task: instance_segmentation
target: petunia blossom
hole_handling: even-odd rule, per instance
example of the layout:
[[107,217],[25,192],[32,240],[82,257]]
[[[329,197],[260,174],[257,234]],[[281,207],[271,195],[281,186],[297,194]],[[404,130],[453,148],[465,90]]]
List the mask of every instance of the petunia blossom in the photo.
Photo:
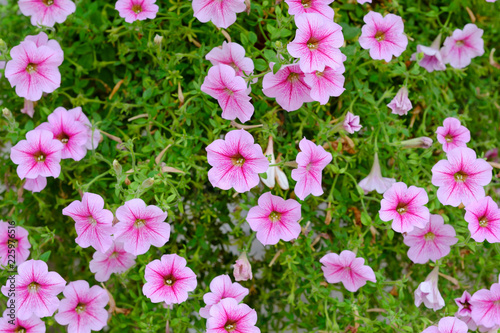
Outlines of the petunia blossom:
[[69,0],[19,0],[18,3],[20,11],[23,15],[31,17],[31,24],[35,26],[42,26],[53,27],[57,23],[62,23],[66,20],[68,16],[76,11],[75,3]]
[[258,202],[258,206],[252,207],[248,212],[246,219],[253,231],[257,232],[256,237],[263,245],[272,245],[277,244],[280,240],[289,241],[298,237],[301,231],[299,221],[301,217],[301,205],[295,200],[291,199],[285,200],[278,196],[272,195],[271,192],[266,192],[259,197]]
[[458,29],[455,29],[451,37],[447,37],[441,50],[444,62],[455,68],[466,68],[471,62],[472,58],[484,55],[484,42],[482,38],[483,30],[478,28],[474,23],[468,23],[462,30]]
[[115,9],[119,12],[120,17],[124,18],[126,23],[132,23],[137,20],[153,19],[156,17],[159,7],[155,4],[156,0],[118,0],[115,5]]
[[360,117],[355,115],[350,112],[347,112],[347,113],[342,124],[344,130],[351,134],[352,134],[358,131],[362,128],[362,125],[360,125]]
[[486,240],[490,243],[500,243],[500,210],[496,202],[489,196],[477,200],[477,202],[473,202],[465,207],[466,212],[464,218],[468,223],[468,227],[471,233],[471,237],[477,242],[482,242]]
[[25,37],[24,41],[29,41],[35,43],[36,47],[47,46],[52,49],[58,58],[63,59],[64,57],[64,53],[60,45],[57,41],[53,39],[49,39],[48,35],[44,32],[41,32],[36,35],[29,35]]
[[244,281],[251,280],[253,276],[252,273],[252,268],[250,263],[247,257],[245,252],[243,252],[236,261],[234,265],[233,274],[236,281]]
[[203,299],[206,305],[205,307],[201,308],[199,312],[201,317],[206,318],[210,318],[210,310],[213,305],[218,304],[222,300],[228,298],[235,299],[238,303],[242,301],[245,296],[249,294],[249,290],[236,282],[232,283],[231,278],[227,275],[221,275],[216,277],[211,281],[210,286],[210,292],[206,293],[203,297]]
[[18,318],[15,314],[15,308],[7,308],[0,319],[0,332],[5,333],[46,333],[46,328],[45,323],[41,319],[34,316],[24,320]]
[[38,176],[37,178],[33,179],[29,179],[27,178],[24,183],[23,188],[34,193],[40,192],[46,187],[47,183],[47,178],[42,176]]
[[16,303],[16,316],[22,320],[26,320],[30,318],[34,315],[39,318],[52,316],[59,306],[59,300],[56,296],[65,289],[66,282],[57,272],[49,272],[47,264],[40,260],[28,260],[21,264],[17,268],[18,274],[15,279],[15,291],[11,293],[10,280],[7,280],[7,285],[1,288],[2,293],[9,298],[9,303]]
[[81,201],[75,200],[61,211],[64,216],[70,216],[75,222],[75,228],[78,236],[75,240],[77,244],[84,248],[91,246],[99,252],[106,252],[111,246],[113,242],[112,234],[114,230],[113,225],[113,214],[110,210],[104,209],[104,200],[100,195],[92,193],[85,192]]
[[369,49],[371,58],[377,60],[385,60],[386,62],[390,62],[393,56],[399,57],[405,50],[408,44],[408,39],[404,33],[404,24],[401,17],[393,14],[387,14],[384,18],[380,13],[371,11],[363,17],[365,24],[362,28],[362,33],[359,39],[360,46],[364,49]]
[[440,49],[441,33],[434,41],[430,46],[417,45],[417,53],[412,54],[411,58],[412,62],[417,60],[417,54],[423,53],[423,57],[418,63],[418,65],[426,69],[429,73],[435,71],[442,71],[446,69]]
[[245,80],[241,77],[236,75],[235,70],[230,66],[224,64],[220,64],[210,68],[201,86],[201,90],[217,100],[222,109],[222,113],[221,117],[225,119],[232,120],[237,118],[243,123],[251,119],[254,112],[254,107],[250,102],[251,98]]
[[465,290],[460,298],[455,298],[455,302],[458,306],[458,310],[455,314],[455,316],[461,320],[466,323],[470,330],[476,331],[477,327],[477,326],[474,320],[472,319],[471,314],[472,309],[471,311],[472,306],[470,302],[472,296],[466,291]]
[[381,194],[385,193],[396,181],[394,178],[386,178],[382,176],[378,155],[379,154],[375,152],[373,165],[369,174],[366,178],[362,179],[358,184],[364,191],[365,195],[374,190]]
[[13,266],[22,264],[29,257],[31,245],[28,239],[28,231],[20,226],[14,226],[7,222],[0,221],[0,260],[1,270],[5,265],[11,271],[13,270]]
[[226,29],[236,21],[236,14],[246,10],[245,0],[226,0],[222,1],[218,0],[193,0],[192,4],[194,15],[200,22],[204,23],[211,21],[217,27]]
[[356,254],[349,250],[345,250],[340,253],[340,255],[333,253],[327,254],[320,259],[320,263],[324,265],[320,268],[323,270],[324,276],[328,283],[336,283],[341,282],[348,291],[354,292],[366,284],[367,281],[376,282],[376,277],[372,268],[367,265],[364,265],[365,260],[362,258],[356,258]]
[[438,272],[439,266],[436,266],[427,277],[425,281],[419,284],[418,288],[414,292],[415,300],[415,304],[418,308],[423,302],[426,308],[432,309],[436,311],[444,307],[445,303],[439,291],[438,284]]
[[216,140],[206,147],[208,163],[212,166],[208,173],[208,179],[213,186],[226,190],[233,188],[240,193],[248,191],[259,184],[259,173],[265,173],[269,165],[269,162],[262,152],[262,148],[254,142],[253,135],[242,129],[240,130],[234,130],[227,133],[224,140],[220,139]]
[[298,110],[304,103],[313,101],[310,95],[311,91],[311,87],[305,82],[305,75],[297,64],[296,64],[282,66],[275,74],[272,72],[267,73],[264,77],[262,83],[264,96],[276,98],[276,102],[285,110],[288,112]]
[[407,185],[401,182],[397,182],[388,190],[384,194],[379,212],[380,220],[387,222],[392,221],[392,229],[397,232],[403,233],[412,231],[415,227],[422,228],[428,223],[430,216],[429,209],[423,205],[428,204],[428,195],[424,189],[414,186],[407,187]]
[[291,56],[300,59],[299,64],[301,70],[305,73],[311,73],[315,71],[323,72],[327,66],[335,70],[340,67],[343,61],[343,55],[339,49],[343,44],[344,40],[341,26],[319,14],[313,13],[309,14],[304,14],[294,18],[297,27],[295,39],[291,42],[287,44],[287,49]]
[[229,298],[221,300],[221,301],[210,309],[210,317],[207,321],[207,328],[206,333],[225,333],[229,332],[254,333],[261,333],[260,329],[255,326],[257,319],[257,315],[256,311],[245,304],[239,304],[235,299]]
[[453,317],[445,317],[439,320],[438,326],[432,326],[421,332],[424,333],[468,333],[468,327],[466,323],[457,318]]
[[135,255],[140,255],[145,253],[149,250],[151,245],[161,247],[168,242],[170,235],[170,225],[164,222],[168,214],[158,207],[153,205],[146,206],[145,202],[141,199],[136,198],[125,202],[122,206],[118,207],[115,214],[119,222],[114,225],[115,230],[114,237],[115,241],[123,242],[125,251]]
[[61,325],[68,325],[67,332],[82,333],[89,333],[92,331],[99,331],[107,325],[108,316],[108,312],[105,308],[109,301],[109,296],[107,291],[99,286],[92,286],[90,289],[89,282],[81,280],[70,282],[63,291],[65,297],[61,302],[57,313],[54,318]]
[[248,57],[245,57],[245,49],[240,44],[233,42],[229,42],[224,41],[221,47],[215,47],[204,57],[208,60],[215,66],[221,64],[227,65],[233,68],[237,76],[250,75],[254,70],[254,64],[252,59]]
[[319,196],[323,194],[322,183],[322,170],[332,161],[332,157],[331,153],[325,151],[323,147],[319,145],[315,145],[312,141],[308,140],[304,137],[299,143],[300,151],[295,159],[298,165],[297,169],[292,170],[291,177],[297,182],[294,191],[298,198],[303,200],[310,194],[315,196]]
[[416,227],[410,232],[404,236],[404,243],[410,247],[408,251],[408,256],[414,263],[423,264],[431,260],[435,262],[439,259],[444,257],[449,254],[451,249],[450,247],[458,242],[455,230],[452,225],[446,224],[445,226],[443,216],[431,214],[428,223],[422,228]]
[[483,326],[486,328],[492,328],[500,324],[500,283],[494,283],[489,290],[487,289],[482,289],[474,293],[469,303],[472,305],[471,316],[472,318],[478,326]]
[[[313,100],[320,102],[321,105],[325,105],[331,96],[336,97],[340,96],[345,89],[344,86],[345,79],[343,75],[345,68],[342,63],[338,68],[334,70],[328,66],[322,71],[316,71],[312,73],[305,74],[304,82],[311,87],[310,95]],[[345,60],[345,56],[343,55],[343,60]]]
[[432,169],[432,184],[439,187],[437,194],[439,201],[444,205],[450,205],[456,207],[461,203],[465,206],[477,201],[485,196],[485,191],[483,186],[489,184],[492,178],[492,166],[482,159],[477,159],[475,151],[469,148],[462,147],[458,147],[447,153],[447,159],[439,161]]
[[96,128],[92,129],[92,125],[87,116],[83,112],[81,107],[76,107],[76,108],[68,110],[69,113],[74,116],[75,120],[79,122],[85,126],[87,130],[87,141],[84,147],[89,150],[93,150],[97,148],[98,145],[102,138],[100,131]]
[[154,260],[146,265],[145,274],[145,278],[146,282],[142,288],[144,295],[150,299],[154,303],[164,302],[168,305],[181,303],[187,300],[189,292],[193,291],[197,285],[196,274],[188,267],[186,267],[186,260],[176,254],[169,254],[161,256],[161,260]]
[[392,111],[391,113],[401,115],[399,116],[405,115],[409,112],[408,111],[412,109],[412,104],[408,97],[408,90],[406,86],[402,86],[396,95],[391,102],[387,105]]
[[334,16],[334,12],[333,8],[329,6],[334,0],[284,0],[288,5],[288,11],[289,15],[295,15],[296,18],[300,15],[308,13],[315,13],[321,15],[327,19],[333,20]]
[[110,248],[104,253],[97,251],[94,254],[92,259],[89,264],[89,268],[92,273],[95,273],[95,279],[100,282],[108,281],[112,273],[123,273],[133,266],[135,263],[136,256],[125,251],[123,243],[121,242],[114,241]]
[[437,140],[443,145],[443,151],[448,152],[458,147],[466,147],[471,138],[469,130],[464,126],[462,126],[460,120],[452,117],[449,117],[444,120],[442,127],[438,127],[436,131],[437,136]]
[[57,178],[61,170],[60,164],[61,158],[61,151],[64,145],[58,140],[54,139],[53,134],[49,131],[35,129],[30,131],[26,135],[26,140],[19,141],[15,146],[11,148],[11,152],[10,156],[12,161],[19,166],[17,168],[17,173],[20,178],[36,179],[40,176]]

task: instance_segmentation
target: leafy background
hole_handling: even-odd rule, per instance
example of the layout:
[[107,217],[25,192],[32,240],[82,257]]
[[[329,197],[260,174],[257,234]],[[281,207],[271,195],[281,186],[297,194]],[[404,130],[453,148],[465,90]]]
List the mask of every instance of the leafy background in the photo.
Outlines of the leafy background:
[[[473,135],[469,145],[480,157],[500,143],[499,70],[489,63],[488,56],[494,47],[500,48],[499,4],[476,1],[376,1],[361,6],[352,1],[334,1],[335,21],[342,25],[346,44],[341,50],[346,55],[345,92],[322,107],[318,102],[305,104],[300,110],[288,113],[262,94],[261,80],[252,86],[253,118],[244,125],[263,125],[250,131],[265,150],[270,134],[275,138],[275,155],[282,154],[282,161],[295,161],[299,140],[305,136],[318,144],[331,143],[328,149],[334,160],[323,172],[324,196],[307,198],[302,204],[304,233],[295,241],[264,247],[252,239],[245,217],[247,209],[257,204],[258,195],[270,190],[261,185],[244,194],[213,188],[207,177],[206,146],[232,129],[230,122],[221,118],[218,103],[199,89],[211,64],[203,58],[211,49],[221,45],[226,36],[211,23],[203,24],[194,18],[190,1],[158,0],[160,11],[155,19],[127,24],[119,17],[113,2],[78,0],[76,13],[53,29],[37,29],[18,10],[17,2],[12,0],[0,8],[0,36],[11,49],[26,37],[44,31],[61,44],[65,54],[61,87],[36,103],[34,119],[20,113],[23,103],[3,76],[0,80],[0,101],[14,113],[16,124],[11,126],[1,119],[1,216],[30,230],[31,258],[44,260],[68,282],[81,279],[97,284],[88,266],[94,250],[76,245],[74,222],[60,211],[85,191],[101,194],[112,211],[135,196],[168,211],[168,221],[172,227],[171,241],[138,257],[136,265],[123,275],[113,275],[105,284],[120,309],[110,317],[109,332],[164,332],[168,312],[161,305],[151,303],[142,293],[145,264],[170,252],[183,256],[198,277],[198,286],[185,303],[175,306],[168,319],[174,332],[204,331],[206,321],[197,315],[209,283],[216,275],[232,273],[232,266],[240,253],[248,248],[255,278],[241,284],[251,290],[244,302],[257,310],[261,332],[312,331],[343,332],[416,332],[457,310],[453,298],[488,287],[499,278],[500,244],[477,243],[470,239],[463,209],[441,206],[431,181],[431,166],[445,157],[434,133],[446,117],[458,117]],[[374,192],[364,196],[356,184],[369,173],[375,150],[379,153],[384,176],[427,189],[431,214],[441,214],[457,231],[459,241],[448,256],[439,261],[440,272],[451,278],[438,281],[447,306],[438,312],[415,306],[413,293],[435,264],[415,265],[407,258],[403,237],[378,218],[381,195]],[[23,190],[8,150],[60,105],[68,109],[80,105],[96,127],[122,140],[121,144],[107,137],[80,162],[64,160],[60,178],[50,179],[46,190],[33,194]],[[296,28],[284,2],[252,1],[250,14],[240,13],[236,22],[226,30],[232,41],[242,44],[254,62],[257,75],[268,70],[270,62],[287,63],[286,44],[294,38]],[[429,45],[440,32],[444,38],[473,20],[484,31],[485,53],[462,71],[448,67],[446,71],[428,73],[409,59],[418,44]],[[370,10],[402,16],[410,43],[403,55],[389,63],[373,60],[357,41],[365,14]],[[330,285],[324,280],[319,259],[328,252],[338,253],[345,249],[355,250],[375,270],[378,283],[369,283],[354,294],[347,291],[340,284]],[[407,116],[392,115],[386,105],[406,81],[414,108]],[[362,130],[348,138],[332,129],[348,110],[361,117]],[[400,140],[429,135],[435,142],[430,149],[403,149]],[[155,159],[168,146],[160,161],[184,173],[162,173]],[[285,168],[292,190],[272,189],[272,194],[295,199],[289,169]],[[498,169],[486,192],[498,202]],[[53,332],[66,331],[51,318],[44,319]],[[118,175],[111,166],[115,159],[122,165],[123,173]],[[155,35],[163,36],[161,47],[153,43]],[[148,187],[142,183],[152,177],[155,185]]]

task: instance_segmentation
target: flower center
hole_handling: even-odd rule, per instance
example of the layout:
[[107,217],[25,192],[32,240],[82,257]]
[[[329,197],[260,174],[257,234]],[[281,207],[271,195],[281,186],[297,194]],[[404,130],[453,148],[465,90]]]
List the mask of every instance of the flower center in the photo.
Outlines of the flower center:
[[460,171],[454,174],[454,178],[456,182],[461,182],[461,183],[465,182],[468,176],[464,172]]
[[79,303],[75,309],[75,310],[77,314],[81,314],[81,313],[85,312],[86,307],[85,304]]
[[8,245],[12,245],[14,249],[18,247],[18,245],[19,241],[16,239],[10,239],[10,237],[7,243]]
[[316,71],[316,73],[315,73],[317,77],[321,77],[320,78],[324,76],[324,72]]
[[456,42],[456,46],[459,47],[463,46],[465,43],[463,40],[459,40],[457,41]]
[[41,152],[36,152],[38,153],[34,154],[34,157],[37,162],[44,162],[46,158],[46,156]]
[[63,144],[67,144],[69,140],[69,136],[65,133],[63,132],[56,136],[56,140],[57,139],[63,143]]
[[54,4],[54,0],[42,0],[42,1],[46,6],[50,6]]
[[435,234],[431,232],[429,232],[424,235],[424,239],[427,241],[432,240],[434,240],[435,236]]
[[245,161],[245,159],[239,154],[231,158],[232,162],[234,166],[238,166],[240,167],[244,165]]
[[34,73],[35,71],[36,73],[37,65],[33,63],[29,63],[26,68],[26,71],[30,74]]
[[302,4],[304,8],[310,8],[311,6],[311,0],[301,0],[301,4]]
[[375,35],[375,39],[380,42],[380,41],[384,41],[385,39],[385,33],[381,31],[378,31]]
[[233,321],[230,321],[226,322],[226,323],[224,327],[227,332],[232,332],[236,330],[236,323]]
[[92,216],[89,216],[88,219],[89,223],[94,226],[98,223],[97,222]]
[[500,306],[500,300],[495,301],[493,302],[495,306]]
[[449,134],[445,136],[446,143],[447,142],[453,142],[453,137]]
[[14,332],[15,333],[26,333],[26,329],[23,327],[17,327]]
[[40,288],[40,284],[36,283],[37,282],[33,282],[28,285],[28,291],[33,293],[38,291]]
[[312,37],[307,42],[307,47],[311,50],[315,50],[317,49],[319,45],[319,42],[316,38]]
[[230,96],[234,94],[234,92],[228,88],[224,88],[224,92],[229,95],[230,95]]
[[461,301],[461,303],[464,309],[470,310],[470,303],[466,301],[462,303]]
[[146,222],[144,219],[136,219],[135,223],[134,221],[134,225],[136,228],[140,228],[144,226],[145,226]]
[[300,76],[298,73],[290,73],[287,79],[289,82],[293,83],[299,80]]
[[233,62],[229,64],[235,71],[236,72],[238,73],[239,71],[239,69],[237,65]]
[[280,221],[281,217],[281,214],[277,212],[273,211],[269,216],[269,220],[273,223]]
[[132,6],[132,11],[137,14],[141,13],[143,11],[141,5],[137,4],[136,4]]
[[164,284],[168,286],[172,286],[176,281],[176,279],[171,275],[167,275],[169,276],[164,277]]
[[113,259],[118,257],[119,255],[119,253],[115,251],[116,252],[112,252],[110,256],[110,258],[114,258]]
[[399,203],[397,207],[396,206],[396,211],[400,214],[402,215],[407,212],[407,205],[404,203]]
[[312,168],[313,164],[311,163],[310,163],[306,166],[306,170],[308,171]]
[[481,217],[478,221],[480,226],[483,227],[487,227],[488,225],[488,220],[486,216]]

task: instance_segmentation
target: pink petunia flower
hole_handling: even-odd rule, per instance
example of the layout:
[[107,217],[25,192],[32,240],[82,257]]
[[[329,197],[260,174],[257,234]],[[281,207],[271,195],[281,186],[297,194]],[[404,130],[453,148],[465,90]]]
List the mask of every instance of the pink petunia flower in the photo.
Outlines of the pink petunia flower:
[[298,110],[304,103],[313,101],[310,95],[311,91],[311,87],[305,82],[305,75],[298,64],[296,64],[282,66],[274,75],[272,71],[265,75],[262,83],[264,96],[276,98],[276,102],[285,110],[288,112]]
[[194,11],[194,15],[200,22],[204,23],[211,21],[217,27],[226,29],[236,21],[236,14],[246,10],[245,0],[226,0],[222,1],[216,0],[193,0],[192,5]]
[[245,288],[236,282],[232,284],[230,277],[227,275],[221,275],[216,277],[212,280],[210,284],[210,288],[211,292],[206,293],[203,297],[206,306],[200,309],[199,314],[200,312],[201,317],[209,319],[210,315],[210,310],[214,304],[218,304],[222,300],[228,298],[235,299],[238,303],[242,301],[245,296],[249,294],[249,289]]
[[455,314],[455,316],[461,320],[466,323],[470,330],[476,331],[477,327],[477,326],[471,316],[471,311],[472,305],[470,304],[471,296],[467,291],[464,291],[464,292],[460,298],[455,298],[455,302],[457,305],[459,309],[458,310]]
[[266,192],[259,197],[257,206],[251,208],[248,213],[246,219],[253,231],[257,232],[256,237],[263,245],[272,245],[277,244],[280,240],[289,241],[298,237],[301,231],[299,221],[301,217],[301,205],[295,200],[291,199],[285,200],[281,197],[272,195],[271,192]]
[[22,113],[26,114],[32,118],[33,118],[34,112],[34,103],[35,102],[24,99],[24,106],[21,110]]
[[40,260],[28,260],[18,266],[17,270],[18,274],[15,279],[15,293],[9,292],[10,286],[10,280],[7,280],[7,285],[2,287],[1,291],[5,296],[9,297],[9,303],[16,303],[16,314],[19,319],[26,320],[30,318],[34,315],[39,318],[51,316],[58,309],[60,300],[56,296],[63,291],[66,284],[65,280],[57,272],[49,272],[47,264]]
[[265,173],[270,163],[262,153],[262,149],[258,144],[254,144],[254,140],[251,134],[242,129],[232,131],[227,133],[224,140],[220,139],[216,140],[206,147],[208,163],[212,166],[208,173],[208,177],[211,184],[216,187],[226,190],[233,188],[240,193],[248,191],[259,184],[259,173]]
[[[0,265],[9,267],[9,264],[20,265],[29,257],[31,245],[28,239],[28,231],[20,226],[12,226],[7,222],[0,221]],[[4,269],[1,266],[0,269]]]
[[379,212],[380,220],[388,222],[392,220],[392,229],[397,232],[403,233],[412,231],[414,227],[423,228],[428,223],[430,216],[429,209],[423,205],[428,204],[428,195],[424,189],[414,186],[407,187],[407,185],[401,182],[397,182],[388,190],[384,194]]
[[55,49],[48,45],[37,46],[34,42],[27,40],[12,48],[10,52],[12,59],[6,64],[5,75],[12,87],[16,87],[16,93],[19,97],[23,97],[31,101],[38,101],[42,96],[42,92],[50,93],[57,89],[61,83],[61,75],[58,68],[62,63],[64,59],[63,53]]
[[453,317],[445,317],[439,320],[438,326],[432,326],[424,330],[422,333],[468,333],[468,327],[466,323],[457,318]]
[[500,243],[500,210],[496,202],[494,202],[490,196],[487,196],[478,200],[477,202],[473,202],[465,207],[466,212],[464,218],[468,223],[468,227],[471,233],[471,237],[477,242],[482,242],[486,240],[490,243]]
[[294,18],[297,28],[295,39],[287,45],[287,49],[291,56],[300,59],[299,64],[301,70],[305,73],[311,73],[315,71],[323,72],[326,66],[337,70],[342,64],[343,60],[343,56],[339,49],[343,44],[344,40],[341,26],[319,14],[312,13],[310,14],[304,14]]
[[471,138],[470,135],[470,131],[464,126],[462,126],[460,120],[452,117],[449,117],[444,120],[442,127],[438,127],[436,131],[438,141],[443,145],[443,151],[448,152],[458,147],[466,147]]
[[163,255],[160,260],[155,260],[146,265],[145,276],[146,282],[143,287],[143,292],[146,297],[150,298],[151,302],[155,303],[164,302],[168,305],[181,303],[187,300],[188,296],[188,292],[192,291],[196,288],[197,284],[196,276],[192,270],[186,266],[186,260],[176,254],[170,254],[168,255]]
[[415,300],[415,304],[418,308],[423,302],[426,307],[435,311],[443,308],[445,304],[444,300],[441,295],[438,288],[438,271],[440,267],[436,266],[427,277],[425,281],[419,284],[418,288],[414,292]]
[[347,112],[342,125],[343,125],[344,131],[345,129],[348,133],[352,134],[358,131],[362,128],[362,125],[360,125],[360,117],[355,115],[350,112]]
[[393,100],[387,105],[392,111],[391,113],[401,115],[399,116],[405,115],[409,112],[408,111],[412,109],[412,104],[408,97],[408,89],[404,86],[400,88]]
[[15,146],[11,148],[11,152],[10,156],[12,161],[19,166],[17,168],[17,173],[20,178],[36,179],[40,176],[57,178],[61,170],[60,164],[61,158],[61,151],[63,147],[62,143],[54,138],[52,133],[48,131],[35,129],[30,131],[26,135],[26,140],[19,141]]
[[[330,96],[337,97],[341,95],[345,89],[344,86],[345,79],[342,74],[346,71],[343,63],[335,70],[329,67],[325,67],[324,72],[316,71],[312,73],[305,74],[304,82],[311,87],[310,95],[313,100],[320,102],[321,105],[328,103]],[[346,56],[342,55],[344,60]]]
[[222,300],[217,304],[214,305],[210,310],[210,317],[207,321],[207,329],[206,333],[225,333],[229,332],[246,333],[261,333],[260,329],[255,326],[257,319],[257,315],[256,311],[245,304],[239,304],[234,298],[227,298]]
[[48,122],[40,124],[36,129],[51,131],[53,134],[55,139],[59,140],[63,144],[63,148],[61,154],[62,159],[71,159],[78,161],[85,157],[87,150],[85,146],[87,142],[87,128],[80,122],[76,120],[74,116],[62,107],[58,107],[47,118]]
[[28,319],[22,320],[18,318],[15,314],[15,309],[11,308],[7,308],[4,312],[2,318],[0,318],[0,332],[5,333],[46,333],[46,328],[45,323],[39,318],[33,316]]
[[254,107],[250,102],[251,98],[245,80],[241,77],[236,75],[235,70],[230,66],[224,64],[220,64],[210,68],[201,86],[201,90],[212,97],[216,98],[222,110],[222,118],[230,120],[238,119],[243,123],[251,119],[254,112]]
[[39,34],[35,35],[29,35],[25,37],[24,41],[30,41],[34,43],[35,43],[36,47],[47,46],[53,50],[58,58],[63,59],[64,57],[64,53],[60,45],[56,40],[50,39],[49,39],[48,35],[44,32],[40,32]]
[[247,257],[245,252],[243,252],[236,261],[234,267],[233,274],[236,281],[244,281],[251,280],[253,276],[252,274],[252,270],[251,265]]
[[57,23],[62,23],[66,20],[68,16],[76,11],[76,7],[73,1],[67,0],[19,0],[18,3],[21,13],[26,16],[31,16],[31,24],[35,26],[42,26],[53,27]]
[[379,162],[378,153],[375,153],[373,165],[369,174],[366,178],[362,179],[358,184],[364,191],[365,195],[374,190],[381,194],[385,193],[396,181],[394,178],[388,178],[382,177],[381,170]]
[[170,225],[164,221],[167,217],[167,213],[162,211],[159,207],[152,205],[146,206],[145,202],[141,199],[136,198],[128,201],[116,210],[116,217],[119,221],[114,227],[115,229],[114,240],[123,242],[125,251],[135,255],[140,255],[146,253],[152,244],[157,247],[161,247],[168,242],[170,235]]
[[399,57],[405,50],[408,44],[408,39],[404,33],[404,25],[401,17],[393,14],[388,14],[384,17],[379,13],[370,11],[363,19],[366,24],[362,26],[362,33],[359,39],[360,46],[364,49],[369,49],[371,58],[377,60],[385,60],[386,62],[390,62],[393,56]]
[[227,65],[233,68],[237,76],[250,75],[254,70],[254,64],[252,59],[245,56],[245,50],[242,46],[237,43],[233,42],[228,43],[224,41],[221,47],[215,47],[204,57],[208,60],[215,66],[221,64]]
[[112,234],[114,230],[113,225],[113,214],[110,210],[104,209],[104,200],[100,195],[86,192],[84,193],[81,201],[76,200],[62,210],[62,215],[69,216],[75,221],[75,228],[78,236],[75,240],[77,244],[84,248],[91,246],[100,252],[106,252],[111,246],[113,242]]
[[76,107],[76,108],[68,110],[69,113],[74,116],[75,120],[79,122],[85,126],[87,130],[87,141],[85,145],[85,149],[92,150],[96,149],[102,138],[101,132],[97,129],[92,130],[92,125],[87,116],[83,112],[81,107]]
[[482,325],[486,328],[492,328],[500,324],[500,283],[494,283],[489,290],[485,289],[480,290],[475,292],[472,296],[470,303],[472,305],[471,316],[472,318],[478,326]]
[[137,20],[153,19],[156,17],[159,7],[155,4],[156,0],[118,0],[115,5],[115,9],[119,12],[120,17],[124,18],[126,23],[132,23]]
[[408,256],[414,263],[423,264],[431,260],[435,262],[439,259],[444,257],[450,253],[450,247],[458,242],[455,230],[450,224],[446,225],[445,226],[443,216],[431,214],[429,221],[423,228],[416,227],[404,237],[404,243],[411,248],[408,251]]
[[366,284],[366,281],[376,282],[376,277],[372,268],[367,265],[364,265],[365,260],[362,258],[356,258],[356,254],[348,250],[344,250],[339,255],[332,253],[327,254],[320,259],[320,263],[324,265],[320,268],[323,270],[324,276],[328,283],[336,283],[341,282],[348,291],[354,292]]
[[447,160],[440,160],[432,169],[432,184],[439,187],[437,194],[439,201],[444,205],[450,205],[456,207],[462,203],[466,206],[484,197],[485,193],[483,186],[489,184],[492,178],[492,166],[482,159],[476,159],[476,154],[473,149],[462,147],[458,147],[447,153]]
[[422,59],[417,63],[422,67],[426,69],[429,73],[435,71],[442,71],[446,69],[446,66],[443,60],[440,49],[441,33],[429,47],[421,45],[417,45],[417,52],[411,55],[411,60],[414,61],[417,59],[417,54],[422,53],[424,54]]
[[24,189],[31,191],[34,193],[40,192],[46,187],[47,183],[47,178],[42,176],[38,176],[37,178],[33,179],[26,179],[26,180],[23,186]]
[[95,279],[100,282],[108,281],[112,273],[123,273],[133,266],[135,263],[136,256],[125,251],[123,243],[114,241],[110,248],[104,253],[97,251],[94,254],[92,259],[89,264],[89,268],[92,273],[95,273]]
[[333,20],[334,16],[334,10],[329,5],[335,0],[285,0],[289,7],[288,12],[291,15],[295,15],[296,18],[300,15],[308,13],[315,13],[321,15],[327,19]]
[[300,142],[299,145],[301,152],[298,153],[296,160],[299,168],[292,170],[291,177],[297,182],[294,191],[298,198],[303,200],[310,194],[315,196],[319,196],[323,194],[322,183],[322,170],[332,161],[332,157],[331,153],[326,152],[324,148],[319,145],[315,145],[312,141],[308,140],[304,137]]
[[449,64],[455,68],[464,68],[471,63],[471,59],[480,56],[484,55],[484,42],[482,38],[483,30],[478,28],[474,23],[466,24],[463,30],[455,29],[451,37],[447,37],[441,50],[444,62]]

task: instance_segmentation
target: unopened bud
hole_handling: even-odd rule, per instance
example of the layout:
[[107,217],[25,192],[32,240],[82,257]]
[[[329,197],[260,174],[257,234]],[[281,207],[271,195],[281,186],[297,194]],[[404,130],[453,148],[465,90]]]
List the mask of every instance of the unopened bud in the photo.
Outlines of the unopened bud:
[[117,176],[120,176],[122,172],[122,167],[116,159],[113,162],[113,168]]
[[281,49],[283,46],[282,42],[281,41],[277,41],[275,42],[275,46],[277,49]]
[[6,108],[5,107],[2,111],[3,116],[8,120],[11,121],[12,119],[12,114],[10,110]]
[[154,178],[149,178],[145,180],[144,180],[141,186],[144,189],[148,188],[154,185]]
[[420,138],[416,138],[400,142],[401,146],[407,148],[430,148],[432,145],[433,141],[431,138],[427,137],[418,137]]
[[155,35],[154,39],[154,43],[159,46],[161,45],[163,38],[163,36],[157,35]]

